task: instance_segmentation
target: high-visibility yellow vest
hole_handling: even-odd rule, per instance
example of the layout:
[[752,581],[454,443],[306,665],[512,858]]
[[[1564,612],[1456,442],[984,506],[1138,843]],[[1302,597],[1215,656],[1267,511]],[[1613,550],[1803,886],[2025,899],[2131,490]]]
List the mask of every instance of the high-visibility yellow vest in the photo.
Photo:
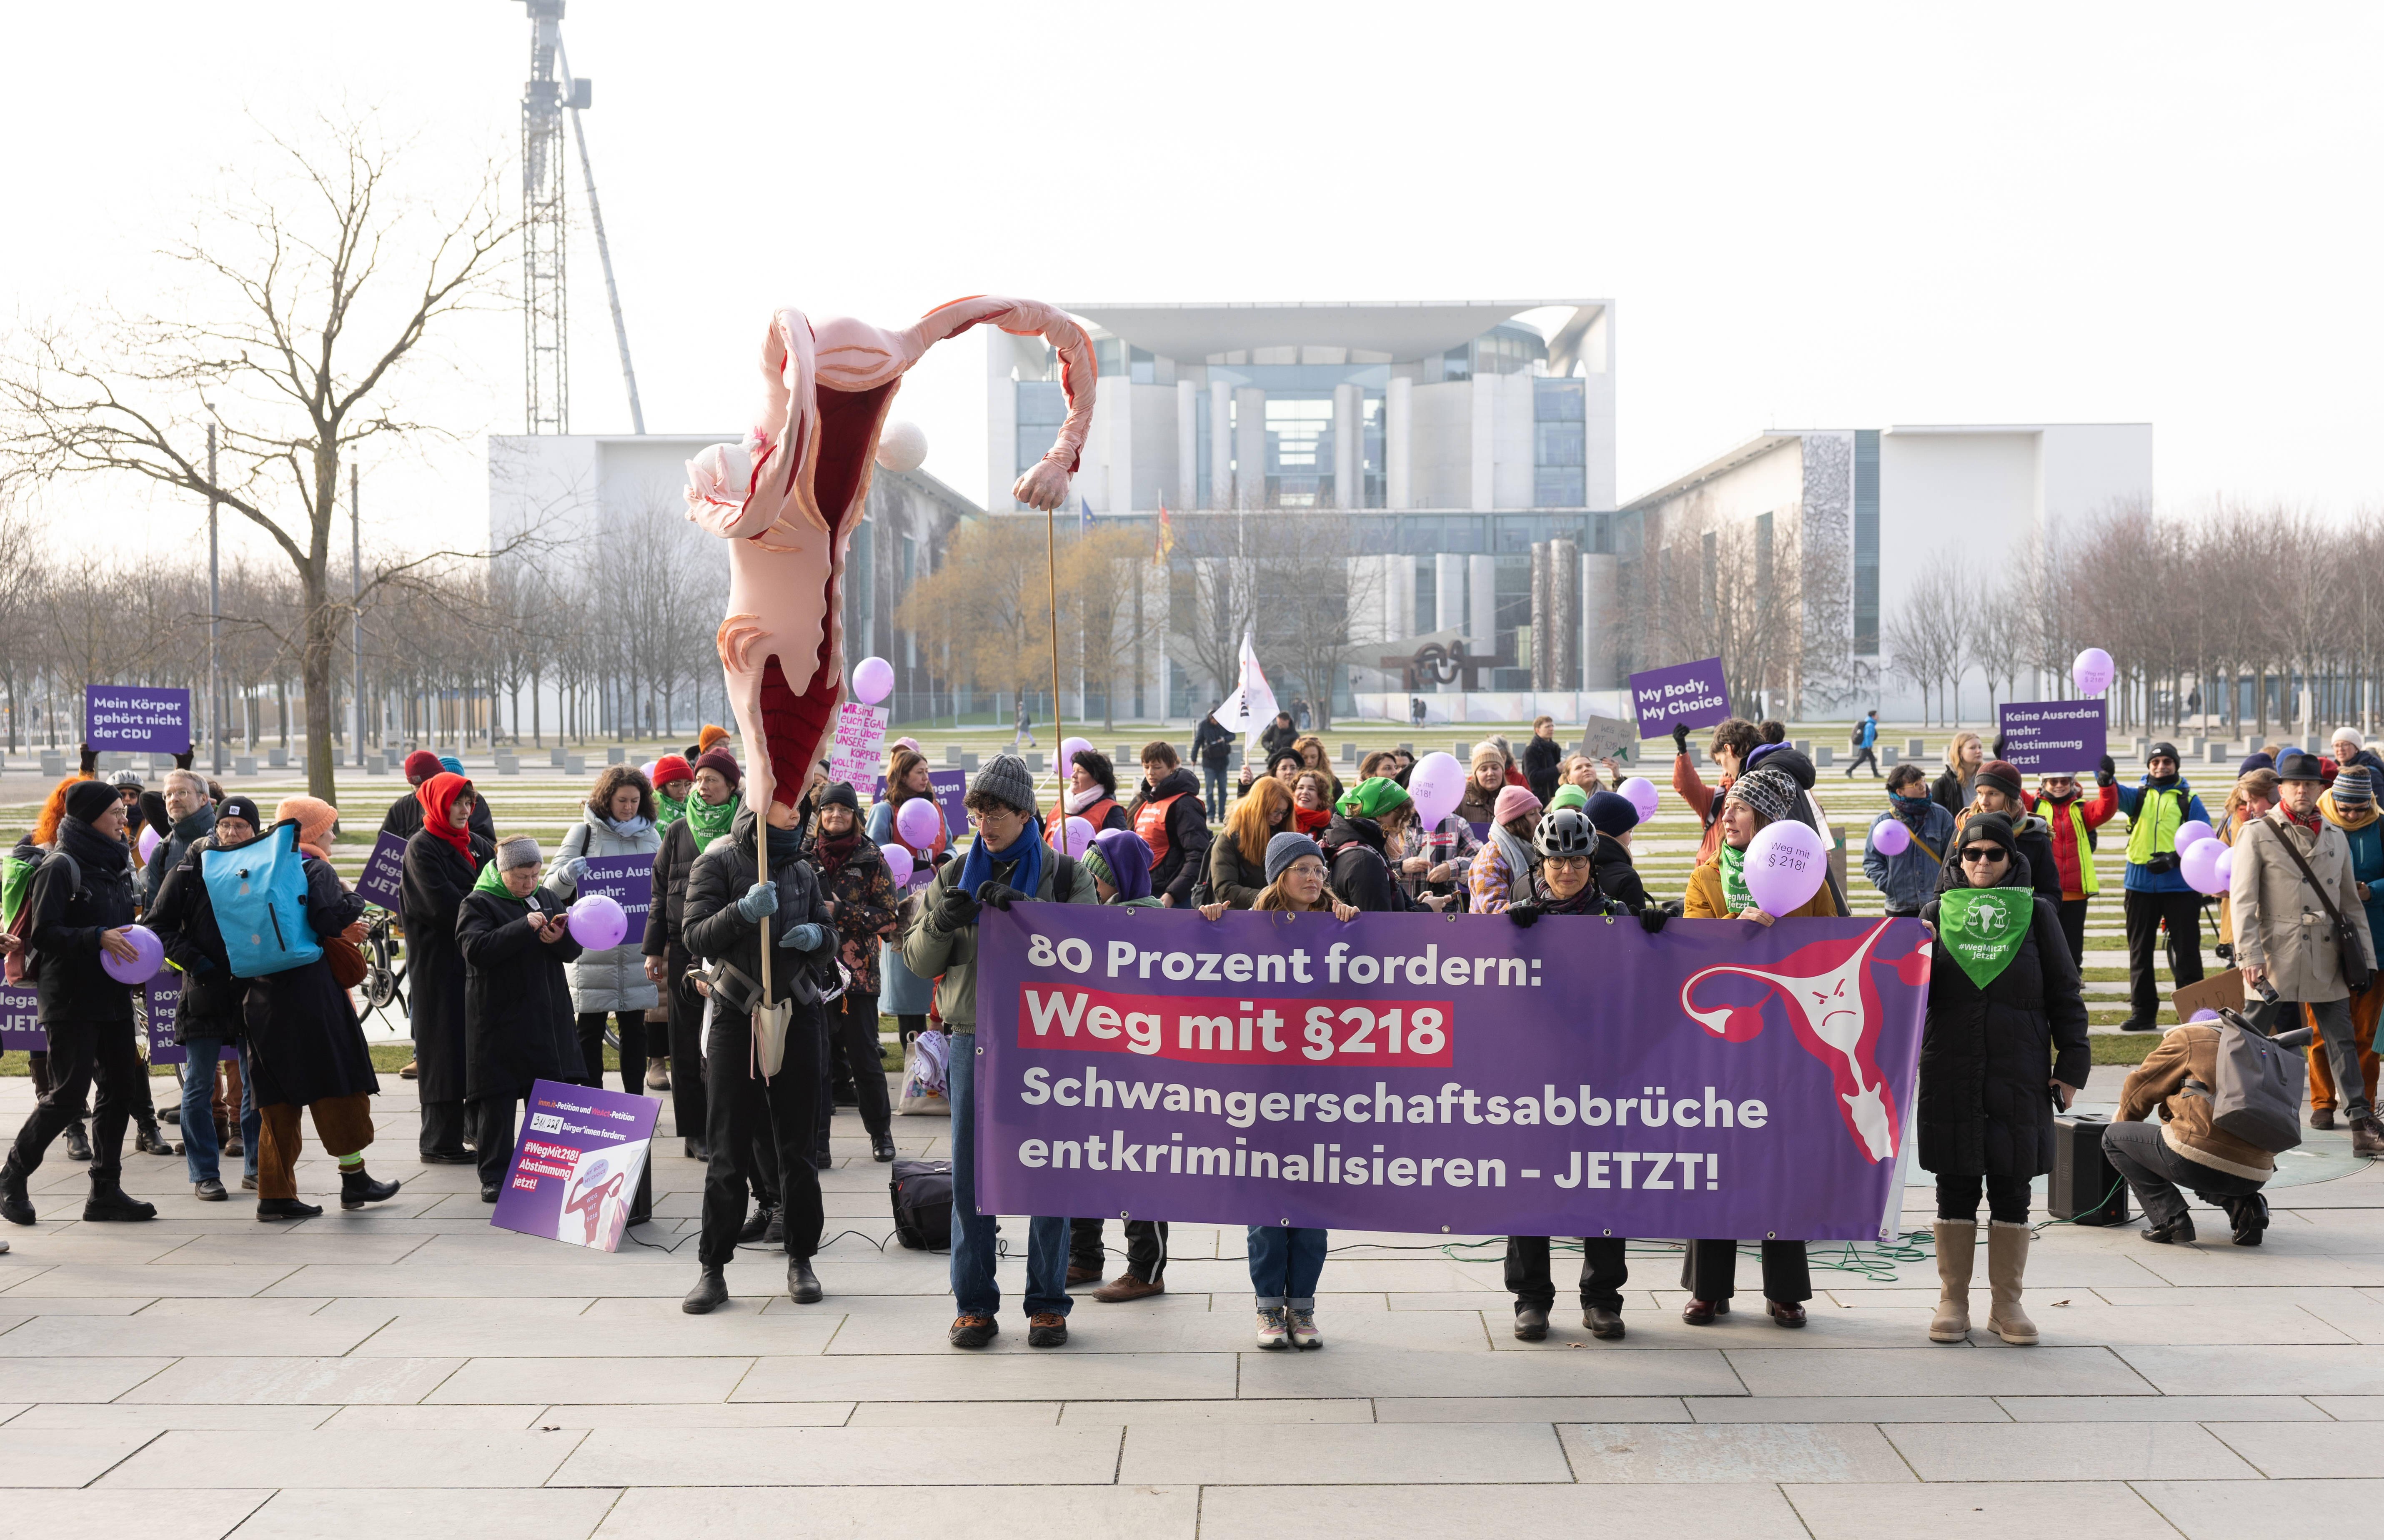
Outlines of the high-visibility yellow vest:
[[2067,811],[2072,826],[2080,875],[2080,889],[2082,896],[2092,898],[2100,890],[2093,863],[2093,852],[2090,846],[2088,826],[2083,815],[2084,798],[2079,797],[2069,800]]
[[2129,864],[2146,865],[2154,854],[2174,852],[2176,835],[2185,818],[2185,805],[2190,793],[2183,785],[2165,790],[2146,788],[2131,818],[2128,852]]

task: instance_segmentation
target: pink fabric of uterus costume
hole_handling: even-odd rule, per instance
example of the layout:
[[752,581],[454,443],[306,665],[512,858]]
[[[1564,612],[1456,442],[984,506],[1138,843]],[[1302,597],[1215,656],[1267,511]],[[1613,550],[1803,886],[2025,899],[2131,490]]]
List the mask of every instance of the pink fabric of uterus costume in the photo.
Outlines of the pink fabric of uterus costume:
[[940,306],[901,330],[887,330],[847,317],[813,321],[791,307],[772,314],[762,344],[763,400],[756,422],[742,443],[711,445],[689,462],[689,519],[731,542],[728,612],[715,638],[729,700],[742,738],[746,804],[765,817],[773,801],[794,805],[843,697],[845,666],[838,591],[852,529],[860,522],[885,423],[902,375],[936,342],[982,324],[1043,339],[1057,353],[1068,410],[1050,451],[1016,480],[1012,496],[1038,509],[1054,508],[1064,499],[1092,418],[1098,369],[1083,329],[1058,308],[1030,300],[976,295]]

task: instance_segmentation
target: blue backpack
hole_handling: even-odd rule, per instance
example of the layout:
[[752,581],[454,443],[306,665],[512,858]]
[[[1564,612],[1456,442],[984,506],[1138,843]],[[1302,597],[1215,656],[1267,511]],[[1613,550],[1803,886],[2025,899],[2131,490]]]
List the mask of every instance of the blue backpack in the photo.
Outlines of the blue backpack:
[[253,979],[287,971],[321,959],[324,951],[306,913],[307,883],[294,822],[277,825],[263,839],[234,850],[203,851],[202,873],[232,975]]

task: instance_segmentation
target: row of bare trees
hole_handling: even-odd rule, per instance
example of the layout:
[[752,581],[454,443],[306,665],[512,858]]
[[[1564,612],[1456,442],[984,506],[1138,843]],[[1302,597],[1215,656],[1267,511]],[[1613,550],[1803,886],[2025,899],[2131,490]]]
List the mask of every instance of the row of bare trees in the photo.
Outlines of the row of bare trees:
[[2346,725],[2373,728],[2384,706],[2384,512],[2332,521],[2293,507],[2229,504],[2186,516],[2164,516],[2140,505],[2117,508],[2040,551],[2008,552],[1984,562],[1944,551],[1920,574],[1881,631],[1894,671],[1921,690],[1929,718],[1959,723],[1968,702],[1984,702],[1991,721],[1998,700],[2073,696],[2071,664],[2083,649],[2100,646],[2113,656],[2119,674],[2107,693],[2113,727],[2207,732],[2224,738],[2266,737],[2272,727],[2304,734]]

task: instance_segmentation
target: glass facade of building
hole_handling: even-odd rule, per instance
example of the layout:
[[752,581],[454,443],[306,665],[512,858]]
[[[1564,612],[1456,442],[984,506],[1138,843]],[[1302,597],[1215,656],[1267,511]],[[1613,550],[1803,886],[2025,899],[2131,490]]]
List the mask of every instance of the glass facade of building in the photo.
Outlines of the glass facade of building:
[[1880,652],[1880,430],[1856,430],[1855,436],[1854,537],[1854,654],[1876,657]]
[[1534,505],[1540,507],[1578,507],[1585,505],[1586,427],[1584,381],[1569,379],[1541,379],[1533,380],[1534,414]]

